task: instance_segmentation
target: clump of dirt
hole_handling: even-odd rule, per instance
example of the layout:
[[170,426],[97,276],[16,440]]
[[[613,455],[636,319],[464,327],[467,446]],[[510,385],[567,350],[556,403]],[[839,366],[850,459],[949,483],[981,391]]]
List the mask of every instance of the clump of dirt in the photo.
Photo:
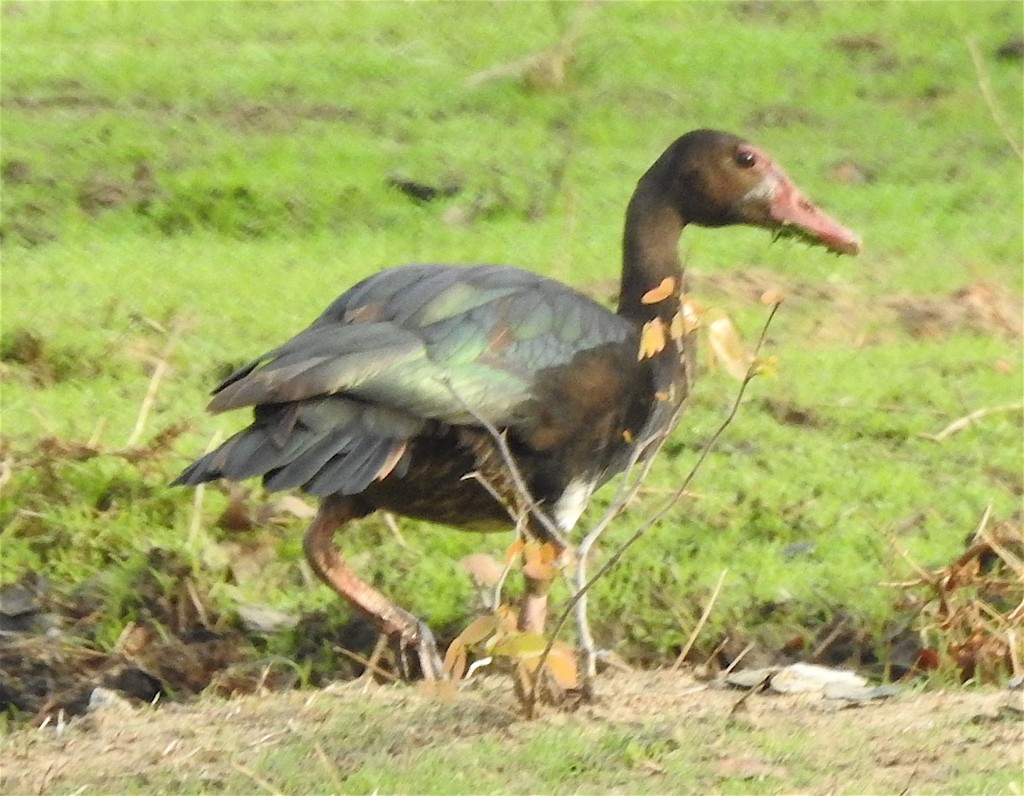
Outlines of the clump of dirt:
[[139,161],[135,165],[130,178],[123,178],[105,173],[93,174],[79,184],[76,194],[77,205],[88,215],[94,217],[105,211],[114,209],[126,205],[132,205],[136,212],[145,213],[159,192],[153,168],[150,164],[144,161]]
[[897,296],[887,300],[884,305],[895,311],[900,322],[912,336],[926,338],[941,338],[957,331],[968,331],[999,336],[1012,340],[1024,338],[1024,322],[1020,296],[1015,296],[1003,286],[987,281],[979,281],[964,286],[945,296]]

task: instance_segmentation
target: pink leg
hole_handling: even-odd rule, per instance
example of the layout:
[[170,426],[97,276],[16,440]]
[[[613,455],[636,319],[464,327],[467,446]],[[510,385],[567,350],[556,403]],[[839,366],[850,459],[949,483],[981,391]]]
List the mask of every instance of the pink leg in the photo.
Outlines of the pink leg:
[[443,679],[442,664],[433,635],[427,626],[409,612],[399,607],[380,592],[358,577],[345,562],[333,539],[335,531],[345,523],[368,513],[351,497],[330,497],[323,501],[304,538],[304,549],[307,560],[320,579],[384,632],[398,637],[402,648],[415,647],[424,679]]

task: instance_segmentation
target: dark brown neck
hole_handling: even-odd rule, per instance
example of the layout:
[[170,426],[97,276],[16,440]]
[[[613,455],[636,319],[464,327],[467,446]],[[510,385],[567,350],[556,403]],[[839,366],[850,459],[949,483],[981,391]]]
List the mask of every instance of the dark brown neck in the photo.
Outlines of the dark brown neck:
[[[623,246],[623,265],[617,313],[640,326],[655,317],[670,318],[679,309],[678,296],[683,290],[683,274],[678,252],[679,237],[685,222],[674,208],[657,192],[648,187],[646,174],[627,207]],[[671,299],[656,301],[651,293],[664,285],[666,279],[671,279]]]

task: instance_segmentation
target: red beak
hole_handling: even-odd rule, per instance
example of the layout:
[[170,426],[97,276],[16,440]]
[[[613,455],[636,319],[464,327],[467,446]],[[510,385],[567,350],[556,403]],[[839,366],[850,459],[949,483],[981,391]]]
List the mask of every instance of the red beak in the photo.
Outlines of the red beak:
[[777,167],[775,171],[778,179],[773,191],[769,207],[770,217],[781,225],[781,234],[786,235],[788,227],[796,227],[799,235],[817,241],[836,253],[856,254],[860,251],[862,244],[859,236],[835,220],[803,196],[793,183]]

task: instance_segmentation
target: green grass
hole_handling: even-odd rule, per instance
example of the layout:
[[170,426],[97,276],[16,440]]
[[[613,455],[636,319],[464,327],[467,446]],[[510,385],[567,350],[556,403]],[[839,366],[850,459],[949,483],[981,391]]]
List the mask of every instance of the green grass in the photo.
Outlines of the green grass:
[[[512,262],[599,292],[617,275],[623,207],[639,174],[673,137],[698,125],[731,128],[770,150],[811,197],[865,237],[863,256],[842,259],[752,230],[686,230],[682,251],[699,280],[753,266],[774,270],[783,286],[820,286],[824,294],[787,301],[770,333],[769,352],[781,358],[778,377],[755,381],[738,419],[695,482],[693,492],[594,593],[598,638],[639,659],[666,660],[686,638],[721,570],[730,572],[700,649],[734,630],[772,640],[810,631],[843,612],[874,634],[891,624],[895,593],[879,584],[908,574],[899,547],[923,565],[941,565],[955,556],[987,506],[1002,520],[1021,508],[1021,413],[996,413],[939,443],[921,437],[978,408],[1021,400],[1020,336],[966,327],[913,338],[883,303],[894,294],[941,297],[967,284],[990,281],[1019,312],[1022,289],[1021,169],[978,87],[964,37],[977,42],[994,101],[1021,141],[1021,62],[995,59],[995,48],[1024,25],[1019,3],[606,4],[587,17],[565,85],[542,92],[513,77],[467,87],[469,76],[552,45],[576,7],[565,4],[153,4],[5,4],[3,8],[3,436],[13,473],[2,497],[0,581],[42,569],[57,589],[133,571],[152,546],[177,550],[193,563],[222,611],[244,599],[302,611],[344,611],[324,589],[301,587],[299,520],[272,538],[277,556],[260,578],[228,585],[220,530],[196,548],[188,540],[192,493],[165,485],[217,430],[229,433],[247,418],[204,416],[205,394],[226,370],[297,332],[346,286],[386,265],[417,260]],[[500,553],[510,540],[402,524],[406,548],[371,518],[346,535],[364,574],[438,625],[464,622],[471,609],[468,584],[452,562],[475,549]],[[678,484],[726,411],[737,386],[716,373],[705,378],[645,493],[604,542],[604,554]],[[119,449],[129,436],[169,329],[178,334],[143,440],[175,423],[189,424],[170,449],[135,465],[110,455],[80,461],[39,451],[46,437]],[[753,339],[765,309],[740,291],[710,288],[705,298],[724,307]],[[418,204],[387,185],[392,174],[459,188],[451,198]],[[810,424],[780,423],[771,403],[809,412]],[[866,181],[843,183],[830,175],[843,160],[857,165]],[[208,493],[202,518],[209,529],[225,503],[220,493]],[[26,332],[43,347],[35,360],[17,353]],[[110,608],[105,638],[114,639],[125,618]],[[468,212],[468,224],[443,223],[452,208]],[[837,46],[842,37],[864,37],[860,50]]]

